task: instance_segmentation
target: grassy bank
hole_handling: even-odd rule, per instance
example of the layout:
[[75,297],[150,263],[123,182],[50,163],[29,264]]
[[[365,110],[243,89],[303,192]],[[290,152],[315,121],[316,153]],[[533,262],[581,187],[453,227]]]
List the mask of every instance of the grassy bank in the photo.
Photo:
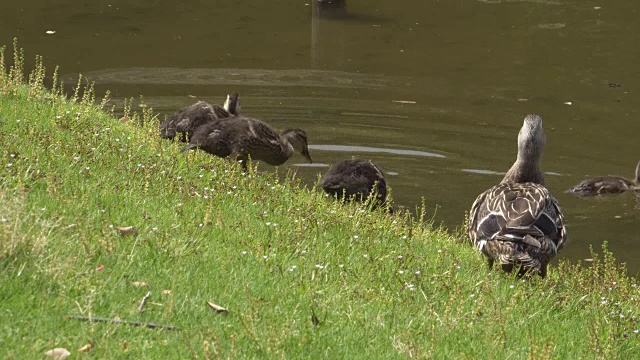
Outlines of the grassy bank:
[[[122,122],[95,101],[91,89],[78,90],[71,100],[63,97],[53,74],[53,90],[44,90],[45,72],[41,64],[24,80],[21,53],[16,51],[10,69],[3,53],[0,81],[0,347],[1,358],[34,358],[55,347],[69,348],[74,357],[117,358],[236,358],[241,357],[298,358],[630,358],[640,356],[638,309],[640,294],[635,279],[630,279],[607,252],[586,265],[563,263],[551,267],[547,279],[518,280],[501,273],[487,273],[482,257],[460,237],[413,218],[372,213],[356,206],[332,203],[317,192],[300,187],[292,175],[284,182],[268,171],[243,175],[235,165],[200,152],[180,154],[181,145],[160,139],[150,110]],[[83,322],[69,318],[74,315],[113,318],[177,326],[180,332],[118,324]],[[207,306],[208,300],[229,309],[227,313],[218,313]],[[141,312],[137,309],[146,293],[151,293]],[[88,343],[94,344],[90,351],[76,351]],[[136,232],[117,230],[132,225]]]

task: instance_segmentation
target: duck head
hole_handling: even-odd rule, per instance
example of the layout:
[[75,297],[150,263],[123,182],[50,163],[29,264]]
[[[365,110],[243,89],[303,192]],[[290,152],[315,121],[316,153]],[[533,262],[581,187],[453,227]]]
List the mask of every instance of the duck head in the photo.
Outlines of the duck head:
[[522,127],[518,136],[518,160],[523,161],[532,161],[537,163],[542,156],[544,146],[546,142],[546,136],[542,124],[542,119],[540,116],[531,114],[526,116]]
[[308,146],[307,135],[305,131],[300,129],[287,129],[282,132],[282,136],[290,143],[294,150],[300,153],[312,163],[312,159],[309,153]]
[[223,106],[224,109],[229,113],[237,116],[240,110],[239,94],[237,92],[233,92],[233,93],[228,94]]
[[511,182],[515,183],[532,182],[544,185],[544,176],[539,167],[539,161],[542,156],[543,148],[546,142],[546,137],[542,125],[542,120],[540,116],[536,115],[527,115],[518,136],[518,152],[516,160],[503,179],[501,183]]

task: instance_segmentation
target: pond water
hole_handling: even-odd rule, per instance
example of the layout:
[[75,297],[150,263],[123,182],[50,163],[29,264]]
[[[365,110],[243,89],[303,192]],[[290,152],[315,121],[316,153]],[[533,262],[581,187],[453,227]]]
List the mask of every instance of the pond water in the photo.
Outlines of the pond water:
[[638,109],[640,105],[640,72],[636,71],[640,40],[639,3],[634,1],[490,0],[435,1],[431,0],[404,0],[401,7],[394,2],[378,0],[348,0],[345,7],[320,8],[315,0],[288,1],[128,1],[77,2],[72,0],[28,1],[3,1],[0,7],[0,44],[10,45],[14,35],[29,55],[42,54],[49,69],[58,64],[66,83],[74,83],[79,72],[96,82],[99,93],[109,88],[115,103],[141,95],[162,117],[199,99],[221,104],[228,91],[241,93],[242,113],[265,119],[278,128],[299,127],[308,131],[312,156],[319,166],[297,166],[304,160],[297,156],[289,162],[311,186],[328,164],[354,156],[371,158],[385,170],[395,203],[414,209],[424,199],[436,222],[456,229],[477,195],[500,180],[515,158],[517,134],[526,113],[542,115],[548,139],[542,164],[550,190],[559,198],[565,214],[571,241],[559,257],[588,258],[590,244],[598,249],[605,240],[619,260],[627,262],[632,273],[640,271],[640,210],[634,196],[580,199],[562,192],[587,176],[615,174],[631,177],[640,156]]

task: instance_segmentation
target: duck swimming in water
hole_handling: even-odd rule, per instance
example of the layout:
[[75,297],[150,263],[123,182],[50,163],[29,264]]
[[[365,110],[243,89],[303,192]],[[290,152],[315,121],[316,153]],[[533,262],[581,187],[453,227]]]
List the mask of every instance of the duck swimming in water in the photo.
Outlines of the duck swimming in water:
[[194,149],[199,149],[219,157],[230,157],[242,162],[244,168],[248,159],[263,161],[274,166],[281,165],[291,157],[294,151],[301,153],[311,163],[312,159],[309,153],[307,135],[305,131],[300,129],[286,129],[280,133],[269,125],[260,120],[241,116],[223,119],[207,123],[198,128],[191,138],[189,144],[182,150],[183,152]]
[[557,201],[544,185],[544,178],[539,165],[546,139],[542,125],[542,118],[536,115],[527,115],[518,136],[518,154],[515,162],[500,183],[480,194],[471,207],[468,223],[468,234],[473,245],[487,257],[490,270],[496,260],[501,264],[504,271],[511,272],[515,266],[520,268],[518,275],[522,276],[530,271],[535,271],[542,277],[546,276],[548,263],[566,243],[567,237],[563,215]]
[[631,180],[623,177],[613,176],[609,176],[590,178],[582,181],[565,192],[584,197],[604,194],[621,193],[629,191],[640,191],[640,162],[638,162],[635,173],[635,179]]
[[374,208],[385,204],[387,195],[387,189],[384,174],[380,167],[370,160],[350,159],[341,161],[333,165],[322,177],[321,181],[318,186],[323,189],[326,193],[339,199],[345,199],[353,198],[358,201],[364,201],[368,200],[370,196],[375,195]]
[[188,142],[197,128],[206,123],[219,119],[238,116],[240,107],[238,93],[232,93],[227,95],[226,100],[222,108],[216,105],[212,105],[204,101],[200,101],[176,112],[163,122],[161,123],[160,127],[161,137],[172,140],[180,133],[180,141],[184,142]]

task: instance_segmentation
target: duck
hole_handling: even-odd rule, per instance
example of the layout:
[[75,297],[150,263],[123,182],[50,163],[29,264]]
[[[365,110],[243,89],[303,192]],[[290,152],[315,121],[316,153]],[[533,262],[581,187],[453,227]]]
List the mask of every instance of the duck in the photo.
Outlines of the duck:
[[214,104],[213,108],[215,113],[218,118],[226,118],[238,116],[240,111],[240,104],[239,95],[236,91],[227,95],[227,96],[222,108]]
[[366,201],[373,195],[373,208],[384,205],[387,197],[387,188],[384,174],[381,168],[376,164],[370,160],[358,159],[347,159],[335,163],[322,177],[318,186],[325,191],[328,195],[341,199],[354,199],[358,201]]
[[311,163],[313,162],[308,149],[308,140],[306,132],[301,129],[286,129],[280,132],[261,120],[242,116],[237,116],[232,118],[222,119],[207,123],[199,127],[190,139],[189,143],[181,152],[198,149],[219,157],[229,157],[241,162],[244,170],[249,159],[261,161],[273,166],[277,166],[286,162],[294,152],[299,152]]
[[566,192],[577,196],[584,197],[605,194],[621,193],[629,191],[640,191],[640,162],[637,163],[635,174],[635,179],[631,180],[623,177],[615,176],[610,176],[598,177],[586,179],[566,191]]
[[238,116],[240,107],[238,93],[229,93],[222,108],[217,105],[212,105],[204,101],[199,101],[176,112],[163,122],[160,126],[161,137],[172,140],[180,133],[180,142],[188,142],[197,128],[206,123],[214,121],[218,119]]
[[539,165],[546,140],[541,117],[537,115],[527,115],[518,136],[518,147],[517,158],[500,183],[481,193],[474,202],[469,213],[467,228],[471,243],[487,258],[488,268],[492,269],[496,260],[501,266],[503,271],[512,272],[515,268],[519,268],[518,277],[535,272],[542,278],[546,277],[548,262],[566,245],[567,237],[563,213],[558,202],[545,186],[544,176]]

